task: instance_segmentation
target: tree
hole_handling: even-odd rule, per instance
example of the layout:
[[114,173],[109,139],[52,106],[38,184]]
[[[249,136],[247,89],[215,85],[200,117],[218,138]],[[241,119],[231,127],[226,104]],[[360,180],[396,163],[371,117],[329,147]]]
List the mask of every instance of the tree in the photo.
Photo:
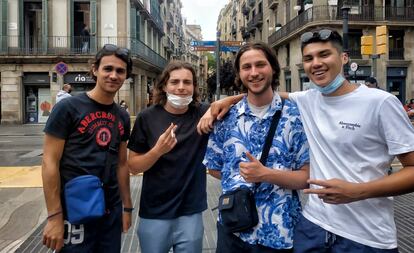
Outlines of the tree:
[[[233,63],[229,60],[220,65],[220,84],[221,94],[233,95],[234,90],[235,91],[240,91],[240,87],[235,86],[235,73],[233,67]],[[216,71],[213,71],[209,76],[207,80],[208,89],[209,97],[213,98],[216,92]]]

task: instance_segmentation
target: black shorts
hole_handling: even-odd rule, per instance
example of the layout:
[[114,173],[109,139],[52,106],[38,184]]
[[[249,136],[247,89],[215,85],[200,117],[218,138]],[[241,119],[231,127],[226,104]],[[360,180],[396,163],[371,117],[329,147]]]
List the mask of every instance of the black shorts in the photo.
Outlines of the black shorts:
[[65,220],[64,225],[65,232],[64,237],[64,246],[60,252],[62,253],[77,252],[81,253],[84,252],[96,252],[119,253],[121,249],[122,219],[122,205],[120,204],[110,210],[110,212],[103,217],[95,221],[79,225],[73,225]]

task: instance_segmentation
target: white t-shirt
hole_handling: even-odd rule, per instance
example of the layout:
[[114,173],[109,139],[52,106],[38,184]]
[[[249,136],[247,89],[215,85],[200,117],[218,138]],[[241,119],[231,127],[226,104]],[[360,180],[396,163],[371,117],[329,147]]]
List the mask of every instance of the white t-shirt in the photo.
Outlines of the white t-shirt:
[[[291,93],[289,98],[297,103],[310,147],[310,178],[317,179],[330,179],[337,178],[352,182],[368,182],[385,176],[395,155],[405,153],[414,150],[414,130],[399,100],[393,95],[378,89],[371,89],[362,85],[352,92],[341,96],[331,97],[324,96],[318,91],[313,89],[308,91]],[[309,220],[330,232],[371,247],[389,249],[397,247],[396,229],[394,221],[393,204],[393,198],[373,198],[346,204],[333,205],[327,204],[320,200],[316,194],[310,194],[308,202],[304,209],[303,215]]]

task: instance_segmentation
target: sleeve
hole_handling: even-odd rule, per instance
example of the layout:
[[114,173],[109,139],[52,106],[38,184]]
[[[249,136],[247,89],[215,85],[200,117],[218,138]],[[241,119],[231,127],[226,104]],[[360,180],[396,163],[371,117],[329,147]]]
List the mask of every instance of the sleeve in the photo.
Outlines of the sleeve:
[[408,117],[400,101],[394,96],[390,96],[384,100],[379,109],[379,121],[380,131],[384,136],[386,143],[388,147],[388,153],[391,155],[397,155],[409,152],[414,150],[414,130],[413,126]]
[[220,121],[215,124],[213,131],[209,136],[209,138],[207,146],[203,163],[208,169],[221,171],[222,168],[224,163],[223,160],[223,144],[225,130],[223,129],[224,123],[224,121]]
[[289,100],[290,100],[295,103],[297,104],[299,100],[307,94],[307,91],[299,91],[297,92],[289,93]]
[[309,157],[309,144],[306,136],[298,109],[296,105],[291,101],[287,101],[287,105],[291,108],[288,109],[289,115],[291,118],[291,127],[290,125],[291,136],[289,141],[292,152],[292,160],[291,166],[293,170],[299,170],[304,164],[309,163],[310,158]]
[[150,149],[147,140],[145,128],[145,119],[142,112],[137,116],[134,125],[130,138],[127,148],[137,153],[145,153],[149,151]]
[[[72,107],[70,102],[70,98],[66,98],[54,106],[49,116],[45,126],[44,131],[47,134],[53,135],[55,137],[62,139],[67,139],[70,133],[74,131],[73,127],[74,127],[73,119],[71,111],[76,109]],[[72,113],[76,113],[75,111]]]

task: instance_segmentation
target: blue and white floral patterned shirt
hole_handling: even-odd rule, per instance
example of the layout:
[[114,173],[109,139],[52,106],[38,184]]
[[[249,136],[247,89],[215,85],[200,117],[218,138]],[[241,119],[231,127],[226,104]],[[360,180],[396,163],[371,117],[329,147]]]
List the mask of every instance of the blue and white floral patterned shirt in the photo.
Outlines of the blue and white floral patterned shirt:
[[[223,193],[244,186],[253,188],[253,184],[246,182],[239,173],[239,163],[247,160],[245,152],[249,152],[259,160],[263,147],[274,113],[281,108],[281,98],[275,92],[270,106],[262,119],[255,116],[250,109],[246,97],[230,109],[226,117],[215,124],[214,130],[210,135],[207,149],[203,163],[210,169],[221,171],[221,182]],[[293,229],[300,214],[301,208],[298,196],[291,190],[282,188],[277,185],[262,182],[255,194],[256,204],[259,217],[259,224],[251,229],[237,235],[244,241],[253,244],[258,244],[277,249],[283,249],[292,248]],[[266,166],[270,168],[281,170],[299,170],[304,164],[309,163],[309,147],[296,104],[286,99],[281,118],[278,125],[269,154]]]

